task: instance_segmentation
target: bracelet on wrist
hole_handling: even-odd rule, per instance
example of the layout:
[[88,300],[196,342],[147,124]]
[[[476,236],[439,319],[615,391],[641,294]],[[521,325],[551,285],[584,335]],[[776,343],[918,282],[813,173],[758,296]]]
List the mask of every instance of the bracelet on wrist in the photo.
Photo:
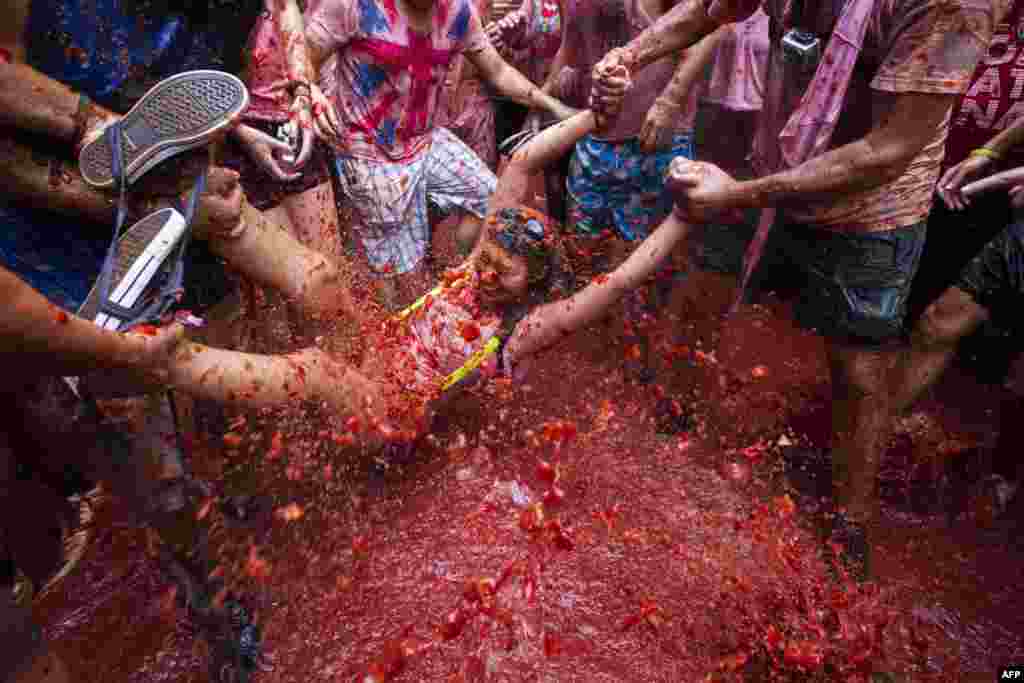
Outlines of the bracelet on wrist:
[[74,129],[72,137],[72,141],[73,147],[77,153],[82,145],[87,130],[91,107],[91,99],[84,93],[80,93],[76,110],[73,116]]
[[969,154],[970,157],[982,157],[998,161],[1002,161],[1004,156],[1000,153],[987,147],[982,147],[972,150]]

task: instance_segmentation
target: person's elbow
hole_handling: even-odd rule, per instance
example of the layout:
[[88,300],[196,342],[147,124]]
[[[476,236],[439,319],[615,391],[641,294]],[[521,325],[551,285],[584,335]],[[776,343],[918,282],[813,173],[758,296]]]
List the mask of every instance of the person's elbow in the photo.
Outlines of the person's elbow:
[[530,145],[524,145],[513,154],[503,172],[504,175],[529,176],[532,172],[530,161],[531,158]]
[[869,136],[865,141],[869,150],[861,162],[861,167],[883,185],[894,181],[901,177],[909,166],[924,148],[927,143],[920,143],[916,140],[895,138],[873,139]]

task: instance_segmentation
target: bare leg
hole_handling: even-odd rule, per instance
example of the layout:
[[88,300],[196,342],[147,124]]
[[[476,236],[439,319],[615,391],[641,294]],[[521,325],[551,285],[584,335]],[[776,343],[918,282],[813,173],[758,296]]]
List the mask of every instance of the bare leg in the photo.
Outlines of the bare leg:
[[272,209],[274,219],[289,230],[303,245],[326,256],[338,263],[342,263],[345,258],[341,238],[334,192],[330,181],[326,181],[320,185],[304,192],[287,197],[278,208]]
[[[0,590],[0,639],[4,644],[0,657],[0,680],[4,683],[66,683],[70,681],[70,677],[64,664],[51,645],[42,639],[41,631],[33,621],[31,607],[16,605],[7,586],[1,586],[5,590]],[[39,633],[39,640],[35,640],[34,633]]]
[[890,387],[894,415],[898,415],[909,409],[925,391],[931,388],[948,366],[956,350],[958,342],[976,329],[988,318],[987,310],[981,306],[967,293],[956,287],[951,287],[927,308],[915,325],[911,335],[911,346],[902,353],[893,370]]
[[8,195],[35,207],[73,216],[87,218],[97,222],[112,224],[117,214],[113,196],[99,192],[85,183],[74,166],[59,161],[51,154],[36,150],[7,139],[0,139],[0,170],[5,180],[5,191]]
[[[349,273],[350,267],[342,245],[334,193],[330,182],[325,182],[318,186],[299,194],[287,196],[280,205],[263,212],[268,221],[283,227],[302,245],[325,256],[344,271]],[[268,301],[266,312],[268,335],[273,347],[280,348],[282,342],[289,342],[288,336],[298,336],[301,347],[311,345],[317,333],[317,327],[295,306],[288,306],[277,293],[267,289],[264,293]]]
[[224,238],[214,237],[209,240],[210,248],[236,269],[259,284],[273,288],[298,305],[303,312],[313,315],[327,315],[342,314],[358,320],[362,314],[351,297],[348,279],[338,266],[327,257],[302,245],[283,228],[270,222],[266,216],[244,201],[241,214],[246,227],[238,237]]
[[896,355],[896,350],[845,346],[830,341],[827,350],[832,382],[832,439],[833,479],[837,507],[845,508],[848,518],[863,523],[872,519],[876,510],[876,479],[881,451],[887,442],[891,420],[891,397],[889,393],[887,379]]
[[174,385],[193,396],[250,409],[284,406],[310,400],[324,401],[338,414],[355,414],[367,425],[377,423],[376,410],[384,407],[380,389],[351,367],[314,348],[283,356],[258,355],[214,349],[196,344],[188,344],[177,352],[171,370],[171,380]]

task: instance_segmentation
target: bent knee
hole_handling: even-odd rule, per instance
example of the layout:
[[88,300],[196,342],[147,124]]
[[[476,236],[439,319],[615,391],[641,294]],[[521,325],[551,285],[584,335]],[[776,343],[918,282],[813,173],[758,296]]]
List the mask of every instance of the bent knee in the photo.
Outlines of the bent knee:
[[946,291],[942,296],[927,307],[915,325],[911,335],[911,343],[915,348],[935,350],[953,347],[963,338],[979,326],[987,317],[987,311],[981,306],[966,292],[955,287]]
[[876,398],[880,400],[887,395],[887,373],[891,365],[891,354],[881,350],[860,350],[854,353],[848,353],[832,358],[832,377],[834,389],[849,399],[869,399]]

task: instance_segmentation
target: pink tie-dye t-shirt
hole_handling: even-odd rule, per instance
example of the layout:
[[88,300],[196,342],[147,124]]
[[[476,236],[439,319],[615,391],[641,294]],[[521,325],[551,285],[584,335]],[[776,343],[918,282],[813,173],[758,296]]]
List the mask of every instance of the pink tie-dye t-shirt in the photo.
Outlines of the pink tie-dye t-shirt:
[[336,53],[334,103],[344,130],[341,153],[370,160],[409,161],[425,152],[430,143],[440,93],[451,63],[457,54],[482,50],[488,42],[471,0],[436,0],[429,34],[414,31],[397,8],[395,0],[322,0],[306,12],[307,39],[321,50]]
[[[993,33],[994,25],[1006,12],[1008,0],[875,0],[870,9],[864,38],[829,149],[862,139],[890,113],[899,95],[912,93],[956,95],[962,92]],[[839,230],[876,231],[910,226],[924,220],[930,210],[934,186],[940,169],[948,126],[944,121],[927,145],[895,180],[874,189],[852,192],[830,199],[785,208],[796,221]],[[779,28],[771,41],[762,113],[754,147],[754,162],[759,174],[775,173],[789,168],[782,156],[779,135],[801,101],[813,74],[801,75],[783,60],[778,44],[779,34],[794,23],[790,19],[792,0],[709,0],[709,15],[723,22],[746,19],[761,5]],[[831,33],[845,3],[865,0],[826,0],[806,5],[814,10],[809,29],[824,35]],[[805,115],[824,116],[825,98],[805,102]],[[841,65],[824,63],[818,68],[841,68]]]

